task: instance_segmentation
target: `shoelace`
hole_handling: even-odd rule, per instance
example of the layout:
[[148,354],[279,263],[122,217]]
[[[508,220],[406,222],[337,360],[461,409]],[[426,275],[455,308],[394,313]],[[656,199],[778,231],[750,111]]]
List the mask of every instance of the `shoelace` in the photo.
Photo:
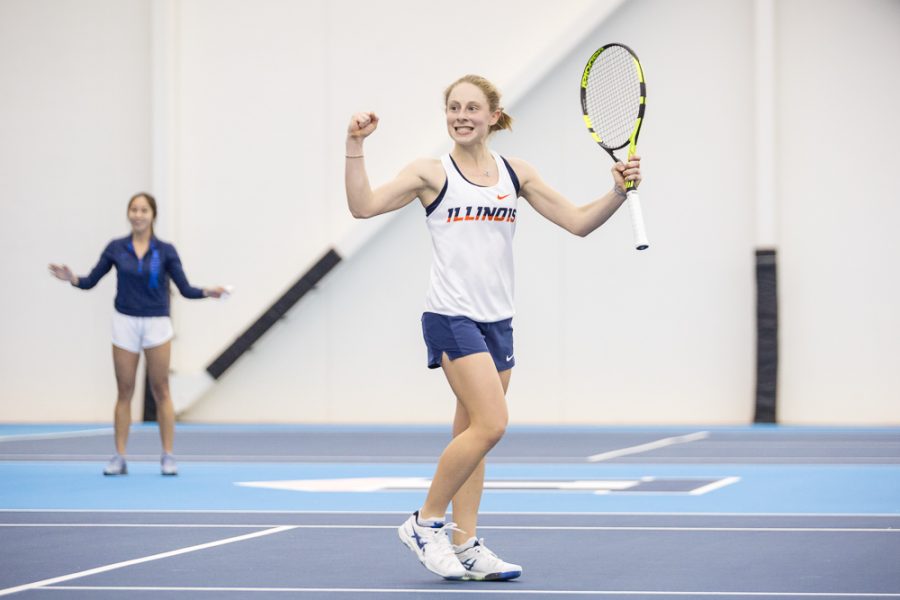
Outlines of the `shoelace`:
[[439,534],[435,536],[435,542],[442,547],[447,546],[452,552],[452,545],[451,545],[449,532],[456,531],[461,533],[465,533],[464,531],[458,528],[456,523],[448,522],[439,528],[431,528]]
[[445,523],[440,529],[442,530],[453,531],[463,533],[467,533],[463,530],[459,529],[456,523],[452,522]]
[[463,530],[459,529],[456,523],[452,522],[448,522],[438,529],[441,533],[447,534],[448,541],[449,539],[449,532],[455,531],[462,533],[467,533]]

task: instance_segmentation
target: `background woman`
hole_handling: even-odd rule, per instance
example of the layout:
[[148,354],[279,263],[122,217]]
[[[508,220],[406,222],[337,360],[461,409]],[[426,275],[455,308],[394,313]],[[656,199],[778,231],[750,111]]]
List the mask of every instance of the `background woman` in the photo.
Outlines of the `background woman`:
[[189,284],[174,246],[155,237],[153,227],[157,214],[156,200],[149,194],[142,192],[132,197],[128,203],[127,216],[132,228],[130,235],[109,242],[93,270],[86,276],[75,276],[67,265],[49,264],[50,272],[59,279],[81,289],[92,289],[114,265],[117,273],[117,290],[112,326],[112,350],[118,393],[114,414],[116,452],[104,469],[104,475],[127,475],[126,448],[131,420],[131,406],[140,352],[144,351],[148,379],[156,406],[162,448],[161,471],[163,475],[177,475],[177,465],[173,453],[175,413],[170,394],[168,378],[173,330],[170,317],[169,280],[174,281],[180,292],[186,298],[220,297],[226,290],[222,287],[196,288]]

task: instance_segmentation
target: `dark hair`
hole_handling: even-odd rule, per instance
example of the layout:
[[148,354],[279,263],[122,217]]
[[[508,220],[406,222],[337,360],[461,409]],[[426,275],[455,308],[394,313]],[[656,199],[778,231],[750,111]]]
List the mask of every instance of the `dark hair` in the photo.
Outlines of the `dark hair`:
[[476,86],[481,89],[488,101],[489,109],[492,112],[500,109],[501,113],[497,123],[491,126],[490,131],[492,132],[505,129],[511,129],[512,117],[506,113],[500,105],[500,94],[496,87],[489,81],[485,78],[474,74],[467,74],[457,80],[447,87],[444,93],[445,108],[448,101],[450,93],[459,83],[469,83]]
[[[131,210],[130,209],[133,203],[136,199],[142,197],[146,199],[151,209],[153,216],[153,221],[155,222],[157,215],[157,206],[155,198],[151,194],[144,192],[138,192],[130,198],[128,203],[127,210]],[[151,222],[151,236],[154,232],[153,229],[153,225]]]

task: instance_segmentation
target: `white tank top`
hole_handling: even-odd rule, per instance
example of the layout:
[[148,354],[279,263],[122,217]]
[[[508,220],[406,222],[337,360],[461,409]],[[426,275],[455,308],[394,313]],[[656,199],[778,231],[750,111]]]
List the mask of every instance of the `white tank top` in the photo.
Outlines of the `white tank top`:
[[433,256],[430,287],[426,296],[426,311],[451,316],[464,316],[479,322],[495,322],[514,316],[514,268],[512,243],[515,230],[518,193],[518,181],[508,163],[497,154],[491,152],[500,178],[495,186],[480,186],[472,183],[463,176],[449,154],[440,157],[448,180],[438,197],[426,210],[426,221],[432,238]]

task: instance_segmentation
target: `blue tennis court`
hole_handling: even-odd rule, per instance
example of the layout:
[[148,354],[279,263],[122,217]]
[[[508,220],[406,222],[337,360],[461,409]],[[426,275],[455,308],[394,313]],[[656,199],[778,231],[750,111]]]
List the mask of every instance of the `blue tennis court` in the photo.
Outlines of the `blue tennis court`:
[[179,477],[159,476],[157,428],[141,425],[133,428],[128,477],[102,477],[111,442],[108,426],[0,426],[0,528],[2,532],[0,594],[24,598],[332,598],[507,596],[548,597],[858,598],[900,597],[900,430],[774,427],[661,428],[513,427],[491,454],[479,534],[504,556],[525,566],[522,578],[505,583],[445,582],[425,571],[398,541],[395,529],[422,502],[435,462],[450,433],[441,427],[228,426],[182,425],[178,434]]

